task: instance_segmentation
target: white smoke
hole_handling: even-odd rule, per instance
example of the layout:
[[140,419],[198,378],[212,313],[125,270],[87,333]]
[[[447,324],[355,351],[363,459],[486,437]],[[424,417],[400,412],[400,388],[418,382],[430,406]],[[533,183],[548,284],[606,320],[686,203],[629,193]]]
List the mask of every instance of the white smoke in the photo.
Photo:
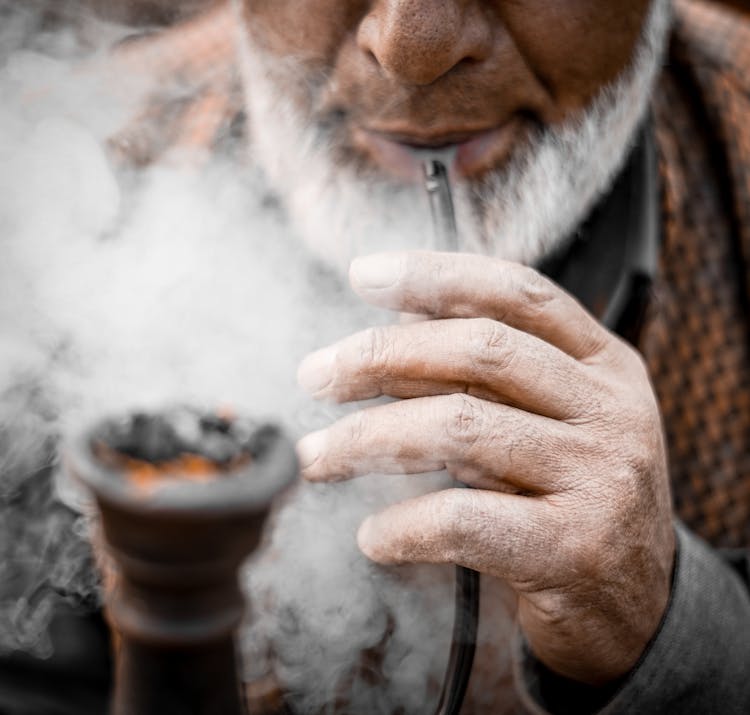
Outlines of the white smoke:
[[[102,414],[187,402],[208,406],[227,405],[248,414],[281,422],[292,439],[327,424],[344,410],[314,403],[295,384],[296,367],[305,353],[389,316],[362,305],[340,279],[323,268],[299,242],[257,174],[248,166],[218,158],[193,170],[164,163],[138,172],[117,169],[107,154],[105,138],[137,108],[120,97],[107,106],[107,78],[36,51],[18,49],[0,68],[0,363],[0,424],[2,469],[0,479],[0,580],[14,587],[0,586],[0,650],[20,648],[48,656],[51,646],[45,630],[59,590],[83,599],[97,596],[83,534],[87,523],[68,516],[36,469],[54,459],[54,446]],[[298,487],[279,513],[268,551],[248,573],[246,585],[255,606],[243,636],[249,678],[265,674],[272,667],[304,713],[337,701],[358,712],[391,712],[400,704],[409,712],[430,712],[447,659],[453,613],[452,570],[427,567],[389,571],[368,562],[356,548],[355,530],[365,515],[395,500],[434,488],[445,478],[372,477],[347,486]],[[373,664],[360,655],[381,650]],[[25,574],[21,581],[9,578],[17,570]]]

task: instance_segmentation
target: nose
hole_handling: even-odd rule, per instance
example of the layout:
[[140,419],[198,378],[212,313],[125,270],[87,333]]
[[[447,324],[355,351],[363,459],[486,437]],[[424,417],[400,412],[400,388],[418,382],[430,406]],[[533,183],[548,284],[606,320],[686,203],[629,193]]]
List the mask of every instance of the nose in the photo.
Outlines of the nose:
[[481,61],[490,54],[492,42],[492,27],[476,0],[377,0],[362,20],[358,29],[357,40],[360,49],[369,54],[388,76],[402,83],[413,85],[429,85],[464,61]]

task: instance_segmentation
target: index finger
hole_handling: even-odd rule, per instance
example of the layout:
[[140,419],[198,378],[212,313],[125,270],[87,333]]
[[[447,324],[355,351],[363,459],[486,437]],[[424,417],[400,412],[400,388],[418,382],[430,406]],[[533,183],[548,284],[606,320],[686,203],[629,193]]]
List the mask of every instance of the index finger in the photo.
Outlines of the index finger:
[[604,350],[611,341],[611,335],[571,295],[533,269],[519,264],[481,255],[414,251],[375,254],[355,259],[350,267],[350,280],[353,288],[360,296],[372,304],[398,311],[427,314],[432,317],[445,318],[487,317],[536,336],[578,359],[591,358]]

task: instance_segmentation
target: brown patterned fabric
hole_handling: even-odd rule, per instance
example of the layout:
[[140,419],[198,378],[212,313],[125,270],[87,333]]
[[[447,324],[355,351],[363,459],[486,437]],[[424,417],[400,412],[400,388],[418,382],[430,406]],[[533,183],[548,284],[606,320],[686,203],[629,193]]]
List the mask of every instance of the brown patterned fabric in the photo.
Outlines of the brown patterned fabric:
[[[160,159],[178,157],[199,162],[211,152],[220,149],[241,114],[243,101],[235,58],[235,19],[228,2],[222,0],[211,3],[211,9],[153,33],[139,31],[130,35],[113,50],[107,61],[109,68],[116,76],[121,74],[131,80],[140,79],[143,105],[132,118],[131,122],[110,138],[108,143],[114,159],[125,164],[146,165]],[[195,0],[196,5],[206,0]]]
[[667,435],[676,511],[685,523],[715,546],[750,546],[750,245],[750,23],[741,14],[704,2],[677,2],[677,19],[668,65],[653,101],[660,157],[664,211],[663,244],[660,272],[656,281],[650,320],[640,340],[661,405]]

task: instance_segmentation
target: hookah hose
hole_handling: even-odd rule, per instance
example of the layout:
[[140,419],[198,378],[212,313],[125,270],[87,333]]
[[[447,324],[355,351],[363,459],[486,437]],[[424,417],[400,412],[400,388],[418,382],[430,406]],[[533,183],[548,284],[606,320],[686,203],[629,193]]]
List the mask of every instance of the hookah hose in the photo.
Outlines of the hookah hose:
[[[472,668],[475,650],[479,613],[479,572],[457,565],[455,579],[455,602],[453,631],[448,663],[439,701],[435,713],[439,715],[458,715],[466,692]],[[438,244],[442,250],[458,251],[458,237],[450,185],[446,168],[442,160],[433,157],[423,161],[424,185],[429,198],[433,224]]]
[[436,710],[436,715],[458,715],[466,692],[472,668],[475,650],[479,611],[479,573],[464,567],[456,566],[456,582],[454,620],[452,639],[448,663],[439,701]]

